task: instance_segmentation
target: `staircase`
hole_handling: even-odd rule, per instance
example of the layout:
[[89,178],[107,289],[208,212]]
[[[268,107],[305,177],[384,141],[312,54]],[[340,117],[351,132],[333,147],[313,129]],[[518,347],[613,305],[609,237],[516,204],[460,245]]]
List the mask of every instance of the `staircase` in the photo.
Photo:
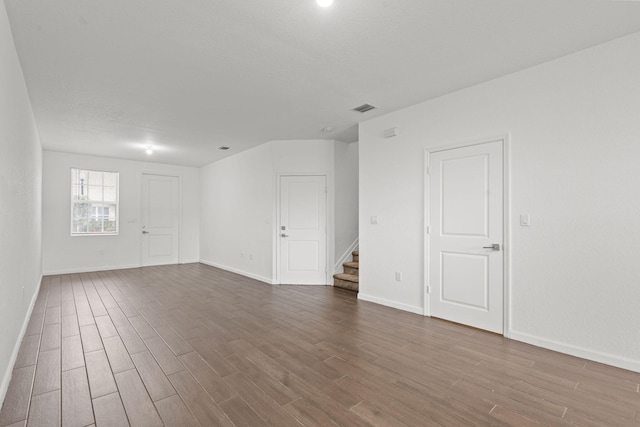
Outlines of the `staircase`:
[[352,251],[352,261],[343,263],[343,267],[344,273],[334,275],[334,284],[333,286],[352,291],[358,292],[359,286],[359,251]]

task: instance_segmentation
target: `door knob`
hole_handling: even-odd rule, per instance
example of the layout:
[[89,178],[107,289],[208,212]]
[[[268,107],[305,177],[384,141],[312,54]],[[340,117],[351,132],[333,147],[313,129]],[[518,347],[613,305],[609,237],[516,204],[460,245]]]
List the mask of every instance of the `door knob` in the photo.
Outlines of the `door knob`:
[[142,234],[149,234],[149,231],[144,230],[143,229]]
[[499,251],[500,249],[500,244],[496,244],[498,243],[494,244],[490,245],[492,246],[488,246],[482,247],[485,249],[491,249],[495,251]]
[[283,233],[282,232],[281,237],[289,237],[287,234]]

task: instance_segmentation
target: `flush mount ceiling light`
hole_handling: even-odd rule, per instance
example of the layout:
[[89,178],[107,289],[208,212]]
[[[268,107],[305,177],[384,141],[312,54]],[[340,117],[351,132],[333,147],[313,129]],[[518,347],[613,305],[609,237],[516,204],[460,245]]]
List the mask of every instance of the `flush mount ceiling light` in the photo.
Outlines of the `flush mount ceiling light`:
[[152,155],[153,153],[153,147],[151,145],[147,145],[145,151],[147,155]]
[[322,130],[322,132],[327,133],[329,133],[333,131],[335,129],[332,127],[324,127]]
[[333,2],[333,0],[316,0],[317,4],[321,7],[326,7],[324,8],[331,6]]

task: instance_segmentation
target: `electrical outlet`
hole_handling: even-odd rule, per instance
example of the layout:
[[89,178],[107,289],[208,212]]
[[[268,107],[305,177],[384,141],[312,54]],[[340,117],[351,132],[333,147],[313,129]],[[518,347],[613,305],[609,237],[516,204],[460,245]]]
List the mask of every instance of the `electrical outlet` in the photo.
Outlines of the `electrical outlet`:
[[402,272],[395,272],[395,277],[396,281],[397,281],[401,282],[402,280]]

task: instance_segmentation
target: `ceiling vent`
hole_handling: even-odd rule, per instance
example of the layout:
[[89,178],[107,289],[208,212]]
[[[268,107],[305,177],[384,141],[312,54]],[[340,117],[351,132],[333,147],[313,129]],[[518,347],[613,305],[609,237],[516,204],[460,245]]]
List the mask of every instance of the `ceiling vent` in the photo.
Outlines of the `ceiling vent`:
[[376,107],[372,105],[368,104],[363,104],[353,109],[353,111],[358,111],[356,112],[364,113],[371,110],[375,109]]
[[230,147],[226,146],[220,146],[216,149],[220,150],[225,151],[230,149]]

